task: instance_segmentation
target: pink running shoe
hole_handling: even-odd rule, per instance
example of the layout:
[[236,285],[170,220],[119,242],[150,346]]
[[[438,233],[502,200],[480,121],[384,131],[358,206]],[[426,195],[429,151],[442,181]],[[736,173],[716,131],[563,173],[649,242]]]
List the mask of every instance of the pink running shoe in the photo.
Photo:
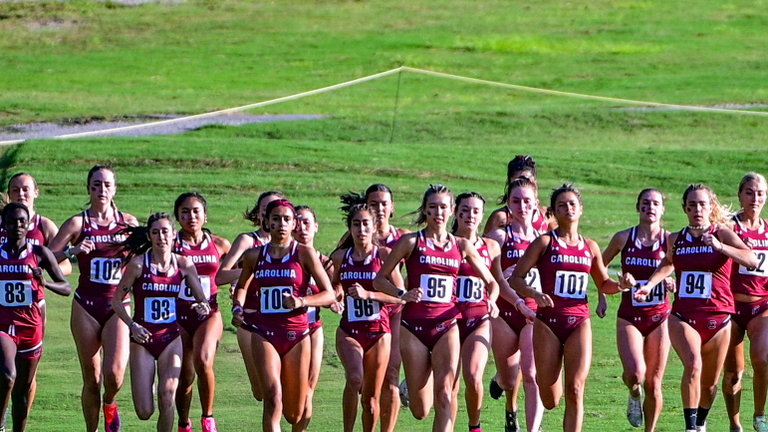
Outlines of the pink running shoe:
[[215,421],[214,417],[202,417],[201,421],[202,429],[203,432],[217,432],[216,422]]
[[116,402],[109,405],[103,405],[104,416],[105,424],[105,430],[108,432],[119,432],[121,427],[121,422],[120,417],[118,411]]
[[189,423],[185,426],[178,426],[178,432],[192,432],[192,430],[191,423]]

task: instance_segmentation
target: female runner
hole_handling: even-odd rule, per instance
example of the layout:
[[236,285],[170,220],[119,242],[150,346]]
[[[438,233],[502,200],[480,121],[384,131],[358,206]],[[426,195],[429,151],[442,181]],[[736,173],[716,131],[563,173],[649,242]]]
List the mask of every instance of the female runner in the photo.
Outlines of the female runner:
[[[29,173],[16,173],[9,179],[6,197],[9,202],[17,202],[26,206],[30,214],[30,226],[26,238],[30,244],[48,246],[58,232],[58,228],[55,223],[35,212],[35,200],[39,196],[39,192],[36,181]],[[40,289],[38,301],[44,327],[47,321],[46,305],[44,291]],[[64,275],[70,274],[72,269],[69,259],[58,263]],[[30,388],[29,403],[30,407],[35,396],[36,386],[36,378]],[[7,235],[4,228],[0,222],[0,243],[6,242]],[[0,430],[4,429],[7,416],[7,410],[0,421]]]
[[467,239],[457,238],[446,231],[447,223],[453,210],[453,197],[448,187],[433,184],[426,192],[417,213],[416,224],[427,224],[423,231],[403,235],[385,261],[374,282],[374,287],[379,291],[402,297],[402,287],[395,286],[387,278],[403,259],[407,270],[409,290],[416,290],[416,301],[405,303],[401,324],[405,330],[401,335],[400,347],[410,398],[410,409],[415,418],[422,419],[427,416],[434,402],[436,414],[433,425],[433,431],[453,430],[452,394],[458,367],[460,343],[458,329],[456,325],[459,314],[455,293],[455,282],[462,259],[466,259],[491,293],[499,287],[475,248]]
[[[389,311],[389,320],[391,331],[391,345],[390,356],[381,397],[381,432],[394,432],[401,404],[401,400],[399,386],[400,380],[401,357],[399,348],[400,344],[400,324],[403,306],[396,304],[386,304]],[[374,220],[375,227],[373,236],[378,245],[385,246],[392,249],[397,241],[402,235],[411,232],[407,229],[394,227],[390,222],[395,210],[392,190],[384,184],[373,184],[367,188],[364,194],[360,195],[352,193],[342,196],[342,201],[349,206],[365,202],[371,212]]]
[[[117,232],[129,226],[137,226],[137,221],[133,216],[119,211],[113,199],[117,191],[116,176],[112,167],[105,165],[96,165],[88,172],[87,187],[90,197],[90,204],[87,210],[68,219],[49,246],[59,262],[77,255],[80,273],[78,287],[75,292],[71,317],[71,328],[77,349],[83,375],[82,406],[88,432],[98,431],[99,407],[103,401],[105,431],[114,432],[120,430],[120,418],[117,410],[116,396],[122,384],[129,354],[128,344],[129,328],[114,313],[111,301],[122,275],[123,256],[117,253],[113,245],[125,240],[125,235]],[[102,384],[104,388],[103,400],[100,394]],[[128,310],[129,305],[126,301],[123,306]],[[72,247],[64,248],[71,243]]]
[[736,313],[731,326],[730,344],[724,365],[723,391],[732,431],[741,431],[739,414],[740,410],[742,380],[745,367],[744,352],[744,336],[746,331],[751,343],[750,356],[754,372],[753,379],[754,405],[753,425],[755,430],[761,432],[768,432],[768,424],[765,417],[766,394],[768,390],[768,330],[768,266],[765,262],[768,255],[768,225],[760,215],[766,199],[766,180],[761,174],[749,173],[743,177],[739,185],[738,195],[742,210],[734,217],[734,232],[752,248],[758,259],[759,266],[750,268],[739,265],[734,267],[731,274],[731,289],[734,296]]
[[[557,406],[565,390],[566,403],[563,430],[567,432],[581,432],[584,412],[583,398],[585,385],[591,362],[592,333],[587,300],[588,278],[590,274],[599,290],[608,294],[620,292],[620,284],[609,278],[597,245],[593,240],[582,237],[577,230],[583,209],[580,193],[570,185],[565,184],[551,193],[551,206],[558,223],[558,228],[535,239],[518,262],[511,277],[512,287],[525,296],[535,298],[539,307],[533,334],[537,380],[544,408],[551,409]],[[542,292],[537,290],[526,282],[526,276],[535,265],[540,273]],[[564,365],[565,385],[561,384],[561,370]],[[632,284],[626,277],[621,283],[629,288]]]
[[[188,288],[194,301],[190,307],[203,318],[210,313],[210,308],[200,283],[193,259],[173,253],[176,234],[170,214],[162,212],[150,215],[146,227],[129,228],[124,231],[128,236],[118,249],[127,254],[124,274],[112,299],[112,305],[116,315],[129,327],[132,340],[130,346],[131,380],[132,395],[136,413],[141,420],[148,420],[153,414],[155,409],[153,396],[156,370],[158,378],[157,401],[159,414],[157,425],[157,432],[169,432],[173,430],[174,418],[174,401],[180,374],[183,349],[177,317],[181,311],[177,303],[183,286]],[[135,306],[133,320],[123,305],[130,292],[134,293]]]
[[[460,367],[463,371],[463,376],[466,387],[465,396],[470,431],[480,431],[480,417],[482,405],[483,389],[482,379],[491,346],[491,319],[497,319],[499,314],[497,303],[500,292],[487,290],[470,265],[464,259],[460,266],[457,282],[458,304],[462,317],[458,322],[461,347],[460,352]],[[474,245],[485,265],[491,272],[498,284],[505,288],[513,304],[521,304],[525,301],[516,302],[520,299],[508,285],[503,275],[500,258],[499,243],[489,238],[484,239],[477,236],[479,225],[482,220],[485,202],[482,196],[473,192],[460,194],[456,199],[453,234],[460,238],[464,238]],[[459,385],[458,377],[454,389],[454,416],[458,404],[457,397]],[[533,319],[535,315],[527,309],[528,318]]]
[[[42,350],[43,340],[43,323],[38,300],[43,289],[48,288],[58,294],[68,296],[71,291],[70,286],[51,251],[43,245],[34,245],[26,238],[30,224],[30,213],[24,204],[13,202],[4,207],[2,211],[3,228],[7,238],[0,248],[0,282],[4,288],[4,295],[0,296],[0,360],[3,373],[0,382],[0,395],[2,395],[2,413],[8,410],[9,400],[13,402],[12,418],[14,430],[24,431],[31,404],[30,388],[35,378]],[[43,268],[53,280],[47,281],[42,272]]]
[[[670,306],[664,284],[674,284],[674,280],[668,277],[663,283],[656,286],[646,298],[640,301],[635,300],[630,292],[623,293],[617,319],[617,337],[618,349],[623,368],[623,380],[629,391],[627,417],[632,427],[640,427],[645,417],[645,432],[653,432],[663,405],[662,382],[670,346],[667,322]],[[668,252],[668,232],[661,228],[661,218],[664,213],[664,194],[657,189],[649,188],[639,192],[636,207],[639,214],[639,225],[616,233],[602,255],[606,266],[621,252],[622,272],[631,274],[642,283],[647,280]],[[646,396],[645,401],[641,400],[644,388]]]
[[[510,224],[513,218],[511,207],[510,184],[517,179],[524,178],[536,184],[537,168],[536,163],[530,156],[524,155],[517,155],[508,163],[507,178],[505,185],[505,194],[499,199],[499,204],[504,204],[504,207],[494,210],[489,217],[484,229],[484,235],[495,229],[505,229],[508,224]],[[549,228],[554,228],[554,222],[547,215],[547,211],[546,207],[537,207],[534,211],[531,222],[536,229],[541,231],[545,231]],[[553,226],[550,227],[551,222]]]
[[[334,286],[340,286],[344,292],[346,308],[336,335],[336,348],[346,372],[346,384],[343,398],[344,432],[353,432],[361,396],[363,408],[362,414],[363,432],[373,432],[380,415],[380,397],[391,346],[390,324],[388,315],[390,310],[384,304],[403,304],[409,299],[415,299],[416,291],[411,291],[400,299],[374,290],[372,283],[391,249],[384,246],[379,247],[373,242],[374,219],[371,212],[365,204],[356,204],[345,209],[347,213],[347,226],[350,234],[345,241],[332,255],[335,270],[333,280]],[[396,268],[389,274],[389,280],[396,286],[403,286],[400,271]]]
[[756,257],[744,243],[726,224],[730,222],[728,214],[720,205],[715,195],[709,187],[701,184],[692,184],[683,193],[683,208],[688,218],[689,225],[678,233],[670,234],[669,243],[672,247],[672,253],[666,255],[646,283],[636,290],[634,296],[635,300],[644,300],[658,284],[675,271],[679,287],[676,292],[669,324],[670,341],[681,360],[684,368],[681,389],[685,421],[687,431],[705,431],[707,415],[717,393],[717,384],[728,347],[730,332],[730,318],[735,309],[730,288],[730,281],[732,261],[747,267],[756,268],[758,263]]
[[[258,198],[254,207],[243,214],[244,218],[252,222],[257,229],[251,232],[242,233],[238,235],[228,253],[222,259],[219,271],[215,281],[217,285],[232,284],[231,295],[234,300],[236,282],[239,277],[243,254],[249,249],[267,244],[270,240],[269,230],[266,222],[266,206],[273,201],[286,198],[283,193],[275,191],[268,191],[262,193]],[[237,332],[238,343],[250,382],[252,393],[257,400],[264,400],[260,385],[257,379],[256,362],[252,357],[251,340],[251,333],[244,328],[238,327]]]
[[[294,207],[288,200],[276,200],[267,205],[266,218],[272,239],[266,245],[248,250],[244,255],[243,270],[239,279],[233,311],[233,324],[246,329],[252,333],[252,356],[259,360],[256,366],[256,379],[260,382],[264,396],[263,427],[265,431],[279,431],[281,411],[290,424],[295,425],[302,419],[307,399],[311,348],[306,307],[330,305],[334,299],[334,293],[316,250],[294,241],[291,236],[296,224]],[[320,289],[320,294],[306,296],[310,277],[314,278]]]
[[222,335],[223,324],[217,300],[218,287],[215,281],[221,259],[229,251],[230,245],[228,240],[213,235],[203,226],[207,219],[207,203],[203,196],[195,192],[181,194],[176,200],[174,206],[174,214],[181,227],[175,242],[174,252],[187,257],[194,263],[204,295],[210,305],[211,313],[204,317],[199,316],[192,307],[195,302],[190,286],[183,284],[177,302],[177,321],[181,330],[183,350],[182,367],[176,397],[176,406],[179,416],[179,431],[191,432],[190,408],[195,375],[199,376],[198,389],[202,411],[201,423],[203,432],[213,432],[217,430],[213,412],[215,381],[213,366],[217,348]]
[[[540,427],[544,411],[536,381],[536,371],[533,346],[533,321],[529,322],[523,314],[517,309],[520,305],[501,298],[496,301],[499,309],[499,317],[491,320],[493,354],[497,370],[496,378],[491,382],[491,387],[498,386],[498,394],[505,390],[506,396],[506,415],[505,432],[518,432],[516,389],[521,371],[525,393],[525,404],[527,431],[538,432]],[[532,220],[539,206],[537,185],[524,177],[511,182],[508,187],[509,193],[509,206],[511,218],[507,220],[508,224],[504,229],[495,229],[488,233],[488,237],[497,241],[501,246],[501,266],[505,276],[510,275],[518,261],[533,240],[545,232],[545,226],[534,227]],[[538,271],[534,266],[526,277],[527,284],[540,291],[541,285]],[[529,297],[524,300],[525,305],[535,312],[538,308],[535,300]]]
[[[322,361],[324,342],[324,336],[319,307],[310,307],[307,312],[309,328],[309,334],[311,349],[307,399],[304,411],[304,415],[299,423],[293,425],[294,432],[305,432],[312,417],[313,397],[319,377]],[[308,205],[296,206],[296,229],[293,234],[295,241],[314,249],[314,239],[319,227],[315,213]],[[333,277],[333,263],[330,258],[317,251],[320,260],[329,278]],[[320,289],[311,277],[306,295],[312,295],[320,293]]]

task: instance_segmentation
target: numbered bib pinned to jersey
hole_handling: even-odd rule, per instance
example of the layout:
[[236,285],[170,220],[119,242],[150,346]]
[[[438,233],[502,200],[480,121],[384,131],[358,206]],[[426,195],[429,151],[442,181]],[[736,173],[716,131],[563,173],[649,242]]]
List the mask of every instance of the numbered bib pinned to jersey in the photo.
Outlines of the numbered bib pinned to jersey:
[[[666,290],[663,281],[652,288],[648,295],[641,301],[635,300],[634,294],[637,290],[637,288],[633,287],[631,293],[633,307],[644,307],[657,306],[665,303],[666,297]],[[647,280],[639,280],[636,282],[642,286],[646,284]]]
[[[180,292],[178,297],[183,300],[195,302],[196,300],[193,295],[191,287],[187,286],[186,279],[182,281],[181,288]],[[211,280],[209,276],[198,276],[199,281],[203,291],[206,300],[210,300],[211,294]]]
[[758,266],[754,268],[746,267],[742,265],[738,265],[739,267],[739,274],[746,275],[761,277],[765,277],[768,276],[768,273],[766,273],[766,258],[768,258],[768,251],[758,250],[753,250],[754,255],[755,254],[758,261]]
[[559,297],[569,299],[586,299],[587,295],[588,281],[589,274],[585,272],[580,272],[560,270],[556,272],[555,288],[554,294]]
[[375,321],[381,319],[381,306],[380,302],[370,299],[363,300],[361,299],[356,299],[348,295],[346,298],[347,307],[346,308],[348,322],[369,321]]
[[266,314],[287,313],[293,310],[283,306],[284,293],[291,296],[293,292],[293,287],[289,286],[277,286],[275,287],[262,287],[260,290],[260,308],[261,313]]
[[7,307],[29,307],[34,302],[32,286],[32,280],[17,280],[15,281],[6,281],[0,282],[3,288],[2,295],[0,295],[0,305]]
[[422,301],[440,303],[451,303],[453,294],[455,280],[452,276],[444,275],[436,275],[422,274],[420,280],[420,286],[423,291]]
[[534,267],[529,270],[525,278],[526,284],[538,292],[542,292],[542,289],[540,275],[538,269]]
[[92,258],[90,265],[90,281],[95,283],[111,285],[118,285],[122,276],[122,270],[121,266],[122,260],[119,258]]
[[468,303],[478,303],[484,300],[485,296],[485,283],[479,278],[471,276],[460,276],[456,278],[456,284],[458,292],[458,301]]
[[680,286],[679,291],[679,298],[710,299],[712,292],[712,284],[713,276],[711,272],[691,271],[683,271],[681,274],[681,281],[678,282]]
[[169,297],[147,297],[144,301],[144,321],[151,324],[166,324],[176,322],[176,303],[175,298]]

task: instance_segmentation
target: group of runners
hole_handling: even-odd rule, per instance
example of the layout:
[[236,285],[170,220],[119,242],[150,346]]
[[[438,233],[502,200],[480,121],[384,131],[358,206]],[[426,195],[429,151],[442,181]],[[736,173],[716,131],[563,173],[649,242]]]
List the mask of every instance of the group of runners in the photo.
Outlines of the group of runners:
[[[23,173],[10,178],[1,226],[0,279],[5,291],[0,296],[0,394],[15,431],[23,431],[34,395],[45,321],[44,287],[63,296],[72,292],[66,278],[75,257],[80,273],[72,307],[71,326],[83,374],[82,404],[87,432],[98,431],[102,409],[107,432],[120,430],[120,416],[115,402],[129,360],[135,412],[145,421],[158,409],[157,431],[192,431],[190,407],[195,377],[201,404],[201,430],[216,431],[213,409],[215,386],[213,364],[223,327],[219,303],[230,307],[253,397],[263,402],[263,430],[278,431],[283,416],[296,432],[306,430],[312,416],[313,396],[319,377],[324,341],[322,308],[342,315],[336,334],[336,350],[347,374],[343,402],[343,430],[354,431],[359,412],[363,431],[394,431],[403,395],[415,419],[424,419],[434,407],[433,431],[455,430],[460,382],[464,383],[469,432],[480,432],[484,372],[491,351],[498,371],[488,387],[492,398],[506,397],[505,431],[539,431],[544,410],[554,408],[565,397],[563,431],[581,431],[584,415],[584,391],[592,356],[592,335],[587,295],[590,276],[601,295],[596,315],[606,316],[605,294],[623,296],[617,314],[617,343],[628,392],[627,419],[633,426],[654,432],[662,407],[661,385],[671,345],[684,365],[681,387],[686,432],[704,431],[723,368],[723,390],[732,431],[742,431],[739,416],[744,360],[743,339],[748,334],[754,377],[754,429],[768,432],[764,409],[768,390],[768,230],[761,216],[768,186],[763,175],[748,173],[738,185],[739,212],[729,214],[709,187],[697,183],[686,188],[681,202],[689,224],[677,233],[661,228],[666,199],[660,189],[642,189],[637,198],[638,225],[616,233],[605,250],[578,232],[583,205],[579,191],[567,183],[553,191],[547,206],[539,205],[536,163],[527,155],[510,160],[501,208],[492,212],[481,234],[486,201],[474,191],[455,196],[443,184],[430,185],[414,215],[417,233],[390,224],[395,207],[392,191],[382,183],[341,197],[347,230],[329,257],[313,248],[319,226],[312,208],[292,204],[280,191],[264,192],[244,217],[254,223],[255,231],[239,235],[232,244],[206,230],[207,202],[194,191],[178,196],[172,213],[154,213],[144,225],[115,206],[117,179],[111,166],[94,166],[87,175],[88,208],[64,222],[60,228],[34,211],[39,192],[33,176]],[[517,395],[521,384],[525,392],[525,426],[519,426]],[[622,271],[613,280],[605,267],[619,255]],[[222,296],[218,287],[232,285]],[[401,362],[406,378],[400,382]]]

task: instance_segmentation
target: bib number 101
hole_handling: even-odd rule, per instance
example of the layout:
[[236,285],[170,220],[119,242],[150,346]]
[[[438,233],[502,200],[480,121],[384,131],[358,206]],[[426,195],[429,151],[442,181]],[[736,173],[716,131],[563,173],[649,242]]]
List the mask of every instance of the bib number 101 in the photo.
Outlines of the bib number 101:
[[588,280],[588,274],[583,272],[563,271],[556,271],[555,288],[555,294],[559,297],[571,299],[585,299],[587,294]]

